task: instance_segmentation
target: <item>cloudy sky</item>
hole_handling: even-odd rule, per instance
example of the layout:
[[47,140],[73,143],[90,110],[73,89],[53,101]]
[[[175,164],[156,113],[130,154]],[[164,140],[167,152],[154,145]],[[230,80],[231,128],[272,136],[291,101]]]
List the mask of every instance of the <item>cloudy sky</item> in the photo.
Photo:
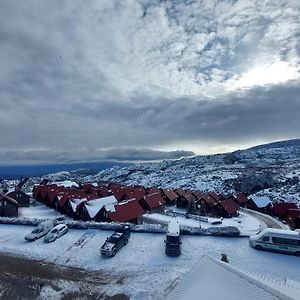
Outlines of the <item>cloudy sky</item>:
[[100,160],[112,158],[127,159],[149,159],[174,158],[187,155],[222,152],[267,142],[300,137],[300,0],[253,1],[131,0],[43,0],[0,0],[0,7],[0,164],[11,164]]

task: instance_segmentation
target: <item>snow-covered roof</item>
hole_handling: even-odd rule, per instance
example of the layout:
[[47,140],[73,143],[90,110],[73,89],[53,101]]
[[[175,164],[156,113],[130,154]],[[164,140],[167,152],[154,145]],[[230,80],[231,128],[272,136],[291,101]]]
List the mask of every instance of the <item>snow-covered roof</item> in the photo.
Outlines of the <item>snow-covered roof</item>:
[[91,218],[94,218],[100,210],[101,210],[104,206],[107,211],[114,212],[115,210],[115,209],[114,205],[117,204],[117,199],[113,196],[107,196],[109,197],[105,197],[89,201],[84,204],[88,213]]
[[261,208],[266,207],[269,203],[270,205],[271,201],[269,197],[265,196],[251,196],[251,198],[256,205],[257,207]]
[[66,180],[64,181],[52,182],[52,184],[56,184],[57,186],[70,187],[79,187],[79,185],[77,183],[73,181]]
[[168,230],[167,234],[170,236],[178,236],[180,234],[180,230],[179,223],[177,220],[171,220],[170,222],[169,220],[168,226]]
[[[200,299],[213,300],[217,299],[228,300],[254,299],[259,300],[282,300],[293,299],[288,291],[282,290],[280,286],[280,291],[259,280],[259,277],[250,277],[243,272],[232,266],[227,263],[217,261],[205,255],[182,280],[167,297],[168,300],[176,299],[177,300],[182,299],[196,300]],[[272,282],[271,277],[269,282]]]
[[77,206],[81,203],[88,200],[86,199],[88,198],[79,198],[75,199],[71,199],[70,202],[73,212],[76,212]]

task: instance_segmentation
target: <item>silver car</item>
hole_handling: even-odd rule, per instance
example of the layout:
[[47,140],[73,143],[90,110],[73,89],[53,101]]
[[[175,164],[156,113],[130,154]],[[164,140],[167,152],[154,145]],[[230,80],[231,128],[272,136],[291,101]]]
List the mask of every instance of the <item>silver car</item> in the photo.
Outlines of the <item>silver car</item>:
[[44,242],[48,243],[51,242],[55,241],[57,239],[68,232],[68,228],[67,225],[63,224],[58,224],[60,225],[57,225],[53,228],[50,231],[44,238]]

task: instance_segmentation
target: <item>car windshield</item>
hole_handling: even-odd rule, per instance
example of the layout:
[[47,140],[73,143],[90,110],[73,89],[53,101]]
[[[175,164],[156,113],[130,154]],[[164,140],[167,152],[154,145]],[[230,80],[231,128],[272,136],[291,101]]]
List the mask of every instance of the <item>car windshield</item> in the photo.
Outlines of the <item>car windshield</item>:
[[51,230],[51,233],[55,233],[59,230],[55,228],[56,229]]
[[167,236],[167,243],[173,244],[177,244],[179,241],[179,237],[177,236],[178,237],[172,236]]
[[31,232],[34,233],[39,233],[43,231],[43,228],[36,228]]
[[117,238],[119,237],[111,236],[108,240],[109,243],[117,243],[119,239]]

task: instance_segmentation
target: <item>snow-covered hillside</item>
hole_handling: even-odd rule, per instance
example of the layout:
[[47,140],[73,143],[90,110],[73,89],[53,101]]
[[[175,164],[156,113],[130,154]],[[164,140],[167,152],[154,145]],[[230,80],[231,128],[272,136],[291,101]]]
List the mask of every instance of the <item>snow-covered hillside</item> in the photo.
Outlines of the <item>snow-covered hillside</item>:
[[246,150],[236,151],[231,153],[203,156],[198,156],[170,161],[165,161],[157,163],[144,163],[127,167],[116,167],[96,173],[94,171],[82,170],[46,175],[41,178],[35,178],[34,182],[38,182],[43,178],[47,178],[52,181],[65,180],[70,180],[78,182],[110,182],[114,181],[129,185],[135,184],[147,186],[155,186],[167,188],[176,188],[180,187],[195,190],[226,192],[242,191],[249,195],[254,194],[258,194],[269,195],[272,200],[292,200],[300,203],[300,187],[299,183],[300,169],[300,139],[257,146]]
[[300,187],[299,183],[300,167],[300,139],[296,140],[274,143],[255,147],[245,150],[224,154],[203,156],[199,156],[172,161],[165,161],[158,163],[148,163],[136,165],[124,168],[117,167],[99,172],[98,174],[81,178],[84,182],[103,181],[115,181],[130,185],[131,184],[138,184],[146,186],[157,186],[167,188],[176,188],[181,187],[196,190],[226,192],[242,191],[250,195],[256,193],[263,194],[267,194],[274,200],[280,199],[300,201]]

